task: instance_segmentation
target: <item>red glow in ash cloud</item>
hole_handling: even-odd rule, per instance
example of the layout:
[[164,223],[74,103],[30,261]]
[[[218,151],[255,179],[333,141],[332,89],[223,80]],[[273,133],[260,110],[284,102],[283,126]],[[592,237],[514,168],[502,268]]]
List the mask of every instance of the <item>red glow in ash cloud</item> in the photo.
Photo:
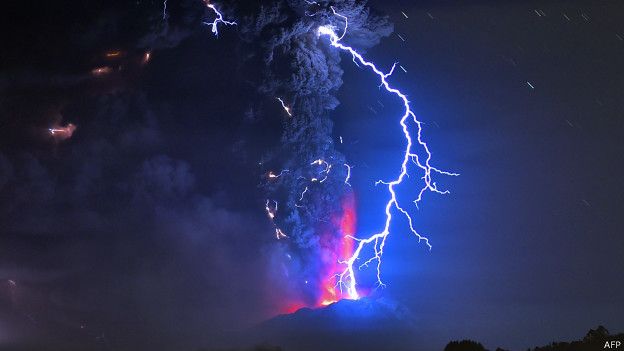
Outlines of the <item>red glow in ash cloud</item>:
[[288,305],[283,309],[284,313],[289,314],[295,313],[297,311],[307,306],[305,303],[301,302],[293,302]]
[[354,247],[354,241],[344,236],[350,235],[354,236],[356,232],[357,216],[354,193],[349,192],[342,201],[342,213],[334,219],[340,229],[339,235],[327,235],[322,237],[322,259],[326,267],[321,273],[321,288],[320,297],[318,301],[318,306],[326,306],[345,298],[351,298],[345,290],[341,292],[340,286],[337,285],[337,281],[336,274],[342,271],[344,268],[340,262],[353,255]]
[[48,131],[49,135],[57,141],[62,141],[71,138],[73,134],[77,127],[74,124],[70,123],[63,127],[61,126],[54,126],[48,129]]

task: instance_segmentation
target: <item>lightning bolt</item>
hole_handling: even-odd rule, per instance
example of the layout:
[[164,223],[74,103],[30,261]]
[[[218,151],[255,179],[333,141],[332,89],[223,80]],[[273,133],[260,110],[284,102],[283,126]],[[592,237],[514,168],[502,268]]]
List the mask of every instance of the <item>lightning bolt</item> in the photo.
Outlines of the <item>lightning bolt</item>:
[[290,109],[289,105],[288,107],[282,98],[277,97],[276,99],[281,103],[281,105],[285,111],[288,115],[288,116],[292,117],[291,107]]
[[[371,244],[375,254],[359,266],[358,269],[376,262],[376,271],[377,285],[381,287],[385,286],[381,278],[381,265],[386,241],[390,233],[390,226],[393,216],[393,209],[407,219],[411,233],[417,237],[419,242],[424,241],[428,248],[432,247],[427,238],[418,233],[414,226],[412,218],[397,199],[396,188],[408,175],[408,167],[411,161],[423,171],[422,177],[424,184],[415,201],[416,205],[421,200],[424,192],[429,191],[445,195],[449,192],[439,190],[432,178],[433,173],[455,176],[460,174],[442,171],[430,165],[432,155],[427,145],[422,138],[422,124],[413,112],[407,96],[399,90],[390,85],[388,79],[398,64],[395,62],[388,73],[384,73],[373,63],[367,60],[353,48],[341,43],[341,39],[345,36],[348,26],[348,18],[338,13],[331,7],[334,14],[345,21],[344,32],[339,36],[332,25],[321,25],[317,30],[318,36],[328,37],[331,46],[342,51],[349,53],[356,65],[368,67],[380,80],[380,86],[390,93],[396,96],[403,102],[404,112],[399,122],[405,139],[405,146],[399,174],[393,181],[380,181],[376,183],[386,185],[389,195],[389,199],[385,206],[385,222],[382,230],[365,238],[357,238],[351,235],[345,236],[357,242],[357,246],[351,256],[339,262],[345,265],[345,269],[336,275],[336,286],[341,289],[346,286],[348,298],[358,299],[357,282],[354,267],[364,248]],[[419,158],[417,153],[413,150],[414,146],[419,147],[424,155],[424,159]],[[416,125],[415,138],[408,124],[410,120]]]
[[348,164],[344,163],[346,164],[342,164],[345,166],[347,170],[347,174],[345,178],[344,182],[346,185],[351,186],[351,183],[350,185],[349,181],[351,177],[351,171],[353,167]]
[[214,6],[216,5],[211,4],[209,0],[204,0],[204,4],[209,8],[215,12],[216,18],[211,22],[203,22],[203,24],[210,26],[211,26],[211,30],[214,35],[218,36],[219,32],[218,31],[218,23],[222,23],[226,25],[237,25],[237,23],[232,21],[228,21],[224,20],[222,13]]
[[74,124],[70,123],[63,127],[61,126],[55,126],[47,129],[50,136],[56,140],[62,141],[71,138],[73,134],[77,127]]
[[276,239],[278,239],[287,238],[288,236],[276,225],[274,221],[276,214],[278,210],[278,203],[277,201],[273,201],[273,207],[270,206],[270,201],[268,198],[265,203],[265,210],[267,214],[267,215],[273,224],[274,226]]
[[[222,13],[208,0],[204,0],[204,4],[214,12],[217,17],[211,22],[202,22],[206,25],[209,25],[213,34],[218,37],[218,27],[219,23],[223,23],[225,25],[237,25],[237,22],[224,20]],[[276,240],[283,239],[288,237],[276,224],[274,220],[278,209],[278,205],[277,201],[273,201],[274,205],[272,208],[270,205],[270,200],[267,199],[265,205],[265,210],[274,227]],[[281,171],[278,175],[270,171],[266,177],[272,180],[278,178],[291,171],[286,169]],[[281,102],[282,106],[289,116],[292,116],[290,109],[281,98],[276,98]],[[164,4],[166,10],[166,0]],[[167,15],[165,11],[163,16]]]
[[319,165],[317,166],[324,165],[324,169],[320,172],[324,174],[323,178],[320,179],[315,177],[311,178],[311,182],[317,182],[322,183],[326,180],[327,180],[330,170],[331,172],[332,165],[330,164],[326,161],[322,159],[318,159],[314,161],[309,165]]
[[309,188],[306,186],[304,190],[302,192],[300,196],[299,201],[302,201],[306,193],[308,192]]
[[[432,247],[427,238],[418,233],[414,226],[411,216],[398,201],[395,187],[401,184],[408,175],[408,166],[412,163],[422,170],[423,186],[414,201],[417,207],[425,192],[429,191],[440,194],[448,194],[449,190],[439,190],[432,178],[433,173],[450,176],[458,176],[458,173],[446,172],[434,167],[430,163],[432,156],[428,146],[422,139],[422,124],[412,110],[407,96],[388,82],[388,78],[392,75],[398,63],[394,63],[388,73],[383,72],[372,62],[367,60],[353,48],[340,43],[348,30],[348,18],[336,12],[335,8],[331,6],[334,15],[344,20],[344,29],[340,37],[335,31],[335,27],[328,25],[318,26],[317,33],[318,37],[324,36],[329,38],[330,46],[350,54],[354,63],[358,66],[362,65],[370,69],[380,80],[379,87],[396,96],[403,102],[404,112],[399,121],[405,140],[405,147],[399,173],[395,179],[390,181],[377,181],[376,185],[382,184],[387,187],[389,198],[385,206],[385,217],[384,226],[382,230],[365,238],[358,238],[350,234],[345,236],[357,242],[357,246],[352,255],[346,259],[338,262],[345,265],[345,269],[340,273],[336,274],[336,285],[341,290],[346,287],[349,299],[358,299],[357,282],[354,266],[364,248],[372,244],[374,255],[359,266],[358,269],[376,263],[377,285],[381,287],[385,286],[381,278],[381,265],[386,241],[390,233],[390,226],[393,216],[393,209],[407,219],[411,233],[418,238],[418,242],[424,241],[430,251]],[[236,22],[224,20],[220,11],[207,0],[204,0],[205,5],[216,13],[216,18],[211,22],[202,22],[211,27],[212,33],[218,37],[218,24],[231,25],[236,25]],[[311,165],[324,166],[322,179],[312,178],[312,182],[327,180],[332,165],[321,159],[317,159]],[[265,210],[273,223],[277,209],[277,201],[271,208],[270,201],[266,199]],[[288,237],[275,224],[276,239]],[[292,116],[290,109],[281,98],[277,98],[288,115]],[[348,172],[344,182],[348,185],[351,174],[351,166],[344,164]],[[416,127],[415,138],[407,123],[411,120]],[[308,190],[307,186],[301,194],[299,201],[301,201]],[[414,145],[419,148],[423,158],[413,149]],[[269,172],[269,178],[278,178],[275,174]],[[311,6],[317,2],[306,0]],[[405,68],[399,67],[406,72]]]
[[291,171],[287,169],[283,169],[285,170],[280,171],[280,173],[276,174],[273,171],[269,171],[267,175],[267,178],[272,179],[276,179],[280,177],[289,172]]

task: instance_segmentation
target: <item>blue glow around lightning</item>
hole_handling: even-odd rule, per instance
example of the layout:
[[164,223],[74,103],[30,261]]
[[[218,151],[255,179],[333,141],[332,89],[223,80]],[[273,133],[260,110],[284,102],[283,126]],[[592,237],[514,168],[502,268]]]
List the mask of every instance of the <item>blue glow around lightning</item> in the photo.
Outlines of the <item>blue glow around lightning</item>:
[[[345,270],[336,275],[337,285],[341,290],[346,286],[348,298],[358,299],[357,282],[354,266],[364,248],[369,244],[373,244],[374,255],[359,266],[361,268],[375,262],[377,271],[376,275],[377,285],[381,287],[385,286],[381,279],[381,263],[386,240],[389,234],[393,207],[407,219],[411,232],[431,250],[431,245],[428,239],[417,232],[413,225],[413,221],[410,215],[398,202],[395,187],[403,182],[408,174],[408,166],[410,161],[423,170],[424,185],[415,200],[416,205],[421,200],[424,192],[428,190],[440,194],[445,194],[449,192],[438,190],[436,183],[432,181],[432,173],[456,176],[460,174],[442,171],[430,165],[432,155],[427,145],[422,138],[422,124],[411,109],[409,100],[405,94],[390,85],[387,79],[393,73],[397,63],[394,64],[388,73],[384,73],[373,63],[364,59],[355,49],[340,42],[347,32],[348,24],[348,18],[338,13],[331,7],[334,14],[345,21],[344,32],[339,36],[335,31],[335,27],[328,25],[320,26],[317,31],[318,36],[328,36],[331,46],[349,53],[356,64],[370,68],[380,79],[380,87],[384,87],[386,91],[397,96],[402,100],[405,111],[399,122],[406,141],[403,157],[400,168],[400,172],[395,180],[387,181],[379,181],[375,184],[383,184],[387,186],[390,197],[385,207],[385,223],[382,231],[365,238],[357,238],[350,235],[346,236],[357,242],[358,244],[351,257],[339,262],[345,265]],[[407,124],[410,117],[417,127],[415,138],[417,146],[419,146],[426,157],[422,161],[413,150],[414,142],[411,131]]]
[[[345,21],[344,29],[340,37],[335,31],[335,27],[328,25],[320,26],[317,30],[317,36],[328,36],[331,46],[351,54],[352,60],[358,67],[362,65],[372,70],[380,79],[380,87],[384,87],[386,91],[399,97],[403,103],[405,111],[399,122],[406,141],[400,172],[394,180],[388,181],[379,180],[376,185],[382,184],[387,186],[390,197],[385,207],[385,220],[383,230],[364,238],[358,238],[351,235],[345,236],[359,243],[351,256],[345,260],[339,261],[346,266],[343,271],[336,275],[337,281],[336,286],[342,290],[346,286],[348,298],[358,299],[357,282],[354,266],[364,248],[369,244],[373,244],[374,255],[357,267],[362,268],[376,262],[376,269],[377,285],[381,287],[385,286],[381,279],[381,263],[386,240],[389,235],[393,207],[407,219],[410,230],[420,241],[424,241],[428,248],[433,248],[427,238],[419,234],[414,227],[410,214],[398,203],[395,187],[403,182],[408,175],[408,166],[410,161],[423,171],[423,177],[424,184],[414,201],[417,207],[425,192],[429,191],[441,194],[449,194],[448,190],[439,190],[436,184],[432,179],[432,173],[457,177],[458,173],[446,172],[434,167],[430,163],[432,155],[427,145],[422,138],[422,124],[413,112],[407,96],[399,90],[391,86],[387,80],[393,73],[397,65],[395,62],[388,73],[384,73],[373,63],[364,59],[355,49],[340,42],[346,34],[348,27],[348,18],[338,13],[331,7],[334,14]],[[207,0],[203,0],[207,7],[214,11],[216,18],[211,22],[202,22],[211,27],[212,34],[218,36],[218,23],[226,25],[236,25],[236,22],[224,20],[220,11]],[[288,237],[273,221],[279,206],[275,200],[270,207],[270,200],[266,199],[265,210],[269,218],[274,224],[276,238],[280,239]],[[312,182],[324,182],[327,178],[332,166],[324,160],[318,159],[311,163],[311,166],[324,166],[320,173],[325,173],[323,178],[311,178]],[[409,117],[416,125],[416,145],[420,147],[425,156],[424,159],[420,159],[417,153],[411,149],[415,144],[411,131],[407,124]],[[343,183],[350,186],[351,165],[343,164],[347,169],[347,175]],[[291,110],[281,98],[277,98],[288,115],[292,117]],[[270,171],[268,178],[278,178],[288,171],[284,170],[277,175]],[[306,186],[300,196],[300,202],[309,190]],[[318,4],[313,1],[305,0],[309,4]],[[165,0],[164,17],[166,17],[166,2]],[[399,67],[405,72],[405,68]]]
[[218,23],[222,23],[226,25],[237,25],[237,23],[232,21],[228,21],[224,20],[222,13],[214,6],[216,5],[211,4],[209,0],[204,0],[205,5],[209,8],[215,12],[216,18],[211,22],[203,22],[203,24],[211,26],[211,30],[214,35],[217,36],[219,35],[218,28]]

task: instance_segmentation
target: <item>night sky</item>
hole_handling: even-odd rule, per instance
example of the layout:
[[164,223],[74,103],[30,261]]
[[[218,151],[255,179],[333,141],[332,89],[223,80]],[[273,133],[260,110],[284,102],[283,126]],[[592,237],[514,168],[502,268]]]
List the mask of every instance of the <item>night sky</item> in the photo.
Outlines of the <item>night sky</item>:
[[[288,46],[276,38],[311,17],[290,9],[303,8],[299,1],[214,1],[237,26],[220,25],[218,37],[203,23],[215,17],[201,0],[168,0],[165,14],[160,0],[71,2],[11,1],[3,5],[0,62],[0,349],[189,350],[237,345],[245,338],[230,338],[268,319],[310,304],[319,286],[306,283],[324,239],[319,228],[331,228],[316,213],[339,213],[344,193],[354,196],[358,237],[379,230],[388,193],[373,182],[395,176],[402,157],[401,103],[383,90],[375,76],[321,41],[301,41],[307,33],[294,30]],[[411,203],[420,188],[412,183],[400,189],[419,232],[430,238],[431,251],[411,234],[404,220],[396,219],[384,250],[382,273],[386,288],[369,291],[370,299],[382,299],[409,312],[422,349],[442,349],[449,340],[472,338],[491,348],[523,349],[557,340],[573,340],[600,324],[615,332],[624,331],[624,216],[624,65],[624,4],[615,0],[551,2],[506,1],[368,1],[372,12],[350,12],[354,27],[344,39],[385,70],[400,62],[390,81],[408,96],[438,168],[462,174],[434,179],[449,195],[426,193],[417,208]],[[301,191],[286,180],[278,186],[267,185],[267,171],[304,164],[320,150],[353,166],[349,189],[338,178],[310,191],[310,217],[284,216],[272,223],[264,209],[267,196],[298,198]],[[275,97],[299,101],[293,117],[288,117]],[[347,335],[334,345],[335,350],[349,350],[350,341]],[[370,271],[363,271],[361,284],[373,288]],[[283,225],[289,237],[276,240],[275,227]],[[361,2],[344,0],[334,4],[351,9]],[[265,66],[263,61],[273,49],[276,62]],[[375,330],[390,339],[391,325]],[[279,3],[276,13],[259,11]],[[50,132],[73,124],[76,130]],[[318,71],[319,57],[327,69]]]

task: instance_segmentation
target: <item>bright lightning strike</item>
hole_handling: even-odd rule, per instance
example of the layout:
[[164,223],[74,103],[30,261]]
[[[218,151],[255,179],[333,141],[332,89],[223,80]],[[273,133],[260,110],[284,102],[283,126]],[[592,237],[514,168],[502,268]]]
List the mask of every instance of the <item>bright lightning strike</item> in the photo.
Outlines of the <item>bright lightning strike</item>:
[[273,207],[270,206],[271,202],[271,201],[267,199],[265,203],[265,210],[267,214],[267,215],[273,224],[274,226],[276,239],[281,239],[289,237],[278,227],[277,226],[274,221],[276,214],[278,210],[278,205],[277,201],[273,201]]
[[237,25],[237,23],[232,21],[227,21],[223,19],[223,15],[222,14],[215,6],[216,5],[211,4],[209,0],[204,0],[205,5],[209,8],[215,12],[216,18],[211,22],[202,22],[206,25],[207,25],[211,26],[211,30],[214,35],[218,36],[219,32],[218,31],[218,23],[222,23],[226,25]]
[[269,219],[273,220],[275,218],[275,214],[277,211],[277,206],[278,206],[276,201],[274,201],[274,206],[272,209],[270,206],[270,200],[267,199],[265,205],[265,211],[266,211],[269,218]]
[[310,189],[306,186],[304,190],[302,192],[300,196],[299,201],[302,201],[305,195],[309,190]]
[[270,179],[276,179],[282,176],[286,173],[291,172],[287,169],[280,171],[280,173],[276,174],[272,171],[268,171],[270,172],[266,176]]
[[318,159],[314,161],[309,165],[324,165],[324,169],[320,172],[324,174],[323,178],[320,179],[315,177],[310,180],[313,182],[317,182],[322,183],[326,180],[327,180],[330,170],[331,172],[332,165],[322,159]]
[[[211,26],[211,30],[214,35],[218,37],[218,24],[222,23],[225,25],[237,25],[237,22],[224,20],[222,13],[208,0],[204,0],[205,5],[215,12],[216,18],[211,22],[202,22],[206,25]],[[275,223],[274,220],[278,209],[278,205],[277,201],[273,201],[274,206],[270,207],[270,200],[267,199],[265,205],[265,210],[269,218],[274,226],[276,239],[289,238]],[[288,170],[282,170],[278,175],[270,171],[267,176],[270,179],[275,179],[290,171]],[[287,113],[291,116],[290,109],[286,107],[283,101],[278,98]],[[162,18],[166,18],[166,12],[165,11]],[[164,4],[166,9],[166,0]]]
[[[320,26],[317,31],[319,36],[328,36],[331,46],[349,53],[356,64],[365,66],[372,70],[380,79],[380,87],[384,87],[386,91],[397,96],[402,100],[404,107],[404,113],[399,121],[406,143],[400,168],[400,172],[394,180],[386,182],[378,182],[387,186],[390,197],[385,207],[385,221],[383,230],[366,238],[357,238],[350,235],[345,236],[357,242],[357,246],[352,255],[345,260],[340,262],[345,265],[345,269],[340,273],[336,275],[337,281],[336,286],[340,288],[346,287],[348,296],[353,299],[359,298],[354,266],[363,250],[367,245],[372,244],[374,255],[358,267],[361,268],[375,262],[377,267],[377,285],[385,286],[381,279],[381,261],[387,237],[390,233],[390,226],[394,209],[404,216],[407,220],[411,231],[420,241],[424,241],[427,246],[432,249],[428,239],[417,232],[413,225],[413,220],[407,211],[399,204],[395,189],[408,175],[408,167],[410,160],[423,170],[424,185],[415,202],[420,200],[426,190],[442,194],[448,193],[448,191],[439,191],[432,179],[432,173],[436,173],[455,176],[459,174],[441,171],[431,166],[430,161],[432,156],[427,145],[422,138],[422,125],[412,110],[407,96],[399,90],[391,86],[387,79],[394,71],[397,64],[394,64],[389,72],[385,73],[378,69],[374,63],[366,60],[352,47],[344,45],[339,41],[345,36],[348,25],[348,20],[345,16],[338,14],[332,6],[331,8],[335,15],[345,20],[345,26],[342,35],[338,36],[331,25]],[[421,161],[413,149],[414,141],[408,122],[410,118],[416,126],[415,137],[416,145],[427,156]]]
[[351,186],[351,183],[350,185],[349,181],[351,177],[351,174],[352,166],[349,166],[351,165],[345,163],[344,165],[347,169],[347,174],[345,178],[344,183],[349,186]]
[[288,116],[292,117],[291,107],[287,106],[283,99],[282,99],[278,97],[276,99],[280,102],[283,108],[288,115]]
[[281,230],[282,229],[276,227],[275,230],[276,235],[276,239],[280,240],[281,239],[289,237]]

